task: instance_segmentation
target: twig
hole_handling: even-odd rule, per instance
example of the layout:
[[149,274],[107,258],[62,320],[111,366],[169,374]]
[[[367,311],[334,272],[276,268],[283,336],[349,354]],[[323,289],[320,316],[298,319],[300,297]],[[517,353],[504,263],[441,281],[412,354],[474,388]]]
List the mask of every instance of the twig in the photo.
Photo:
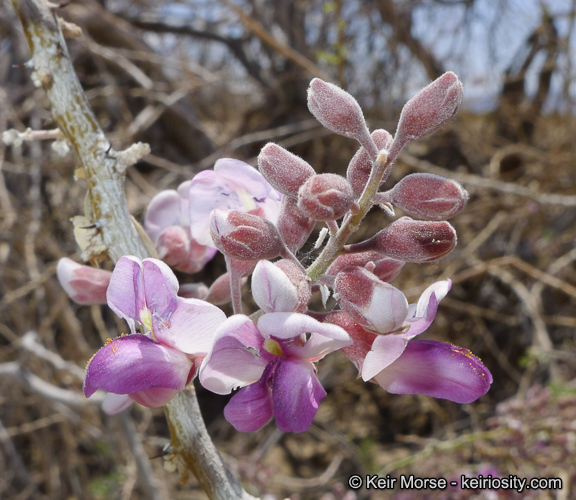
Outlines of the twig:
[[[44,0],[10,0],[23,27],[31,53],[36,78],[42,85],[51,104],[53,117],[79,158],[86,175],[90,213],[85,215],[99,228],[94,234],[100,237],[106,253],[115,262],[125,255],[133,255],[141,259],[150,256],[130,218],[124,191],[124,173],[127,166],[136,162],[145,148],[132,145],[123,153],[114,153],[108,140],[98,124],[72,66],[65,41],[61,33],[55,14]],[[172,438],[172,447],[183,467],[182,472],[191,471],[195,474],[201,486],[212,498],[226,500],[233,498],[249,498],[237,480],[230,474],[207,433],[194,392],[184,390],[165,407]],[[7,374],[20,378],[33,387],[36,391],[73,404],[87,404],[84,397],[52,386],[24,370],[16,363],[3,365],[3,371]],[[91,257],[100,257],[95,253]]]

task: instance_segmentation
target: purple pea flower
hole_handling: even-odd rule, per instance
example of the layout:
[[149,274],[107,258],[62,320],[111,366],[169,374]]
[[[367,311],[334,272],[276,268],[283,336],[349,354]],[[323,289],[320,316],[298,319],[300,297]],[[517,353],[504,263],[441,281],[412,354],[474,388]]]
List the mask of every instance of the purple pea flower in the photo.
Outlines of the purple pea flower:
[[234,388],[243,387],[230,400],[224,411],[225,418],[239,431],[250,432],[260,429],[274,416],[279,429],[285,432],[304,432],[310,427],[319,405],[326,393],[316,375],[314,363],[329,353],[350,344],[349,335],[337,325],[323,324],[305,314],[276,312],[265,314],[255,323],[245,315],[234,315],[221,325],[216,334],[213,350],[206,357],[199,372],[199,379],[203,386],[218,394],[229,394]]
[[324,321],[342,326],[350,335],[353,340],[353,344],[342,349],[343,353],[354,363],[365,381],[372,380],[390,393],[399,394],[423,394],[460,403],[470,403],[487,393],[493,380],[489,371],[480,360],[468,350],[446,343],[428,340],[413,340],[416,336],[425,331],[431,324],[436,314],[439,302],[447,293],[451,286],[450,279],[433,284],[424,291],[417,303],[409,305],[409,314],[403,325],[404,332],[397,334],[379,335],[365,329],[359,324],[355,322],[343,311],[337,311],[328,315]]
[[[164,405],[179,391],[183,390],[210,349],[216,328],[226,320],[225,314],[218,308],[204,301],[177,297],[178,281],[169,267],[158,259],[145,259],[141,262],[137,257],[127,256],[119,260],[113,272],[107,292],[108,305],[119,316],[127,321],[132,333],[107,342],[88,363],[84,387],[85,397],[90,397],[98,388],[117,395],[125,395],[145,406],[156,407]],[[121,411],[127,404],[126,399],[118,397],[110,400],[109,412]],[[136,324],[142,325],[145,334],[136,333]]]
[[160,258],[169,265],[182,272],[193,273],[200,271],[214,256],[217,250],[211,246],[206,246],[199,243],[192,237],[190,228],[188,195],[191,181],[186,181],[179,186],[177,190],[165,190],[160,192],[152,198],[147,208],[144,224],[144,228],[152,240],[158,252]]
[[210,235],[209,220],[210,214],[214,209],[235,210],[252,214],[268,219],[275,224],[278,218],[282,196],[279,192],[275,190],[257,170],[244,162],[233,159],[226,158],[216,161],[214,169],[200,172],[191,181],[189,187],[189,205],[190,227],[192,236],[199,244],[215,247]]

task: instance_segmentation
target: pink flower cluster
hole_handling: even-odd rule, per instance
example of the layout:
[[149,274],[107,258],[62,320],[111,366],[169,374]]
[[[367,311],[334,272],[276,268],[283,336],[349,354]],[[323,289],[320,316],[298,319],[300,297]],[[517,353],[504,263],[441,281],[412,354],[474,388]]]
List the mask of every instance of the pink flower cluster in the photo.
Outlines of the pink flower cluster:
[[[469,350],[437,341],[416,339],[434,320],[439,304],[452,287],[449,279],[428,285],[416,303],[410,304],[404,294],[390,283],[407,263],[437,262],[451,252],[457,243],[456,230],[445,220],[457,214],[467,203],[467,193],[457,182],[430,174],[409,174],[389,190],[381,190],[403,145],[440,129],[456,113],[462,97],[462,85],[453,73],[446,73],[412,98],[403,109],[395,136],[384,130],[369,131],[358,103],[348,92],[316,78],[311,82],[308,95],[309,110],[323,125],[335,133],[357,140],[361,146],[348,165],[347,176],[317,174],[310,164],[276,144],[266,144],[258,158],[258,170],[238,160],[220,159],[212,170],[201,172],[174,191],[162,191],[150,202],[144,224],[162,260],[122,257],[111,273],[62,259],[57,274],[67,293],[80,304],[107,303],[116,314],[127,321],[132,333],[111,340],[88,362],[84,391],[88,398],[99,388],[111,393],[107,411],[118,412],[134,400],[146,406],[162,406],[197,376],[202,386],[218,394],[228,394],[238,389],[225,408],[225,418],[239,431],[255,431],[274,418],[281,431],[307,431],[326,392],[317,377],[318,360],[339,349],[355,364],[363,381],[372,381],[394,394],[421,394],[470,404],[487,392],[493,379],[487,368]],[[179,285],[171,268],[188,273],[200,271],[218,250],[225,255],[228,271],[210,287]],[[388,217],[394,216],[394,207],[406,213],[360,243],[346,244],[370,208],[377,204]],[[315,247],[322,250],[307,270],[295,257],[319,222],[329,236],[324,246],[320,238]],[[260,311],[251,317],[243,314],[242,284],[250,274],[252,296]],[[338,307],[330,312],[308,310],[312,295],[321,291],[324,304],[331,293]],[[215,305],[231,300],[235,314],[228,317]]]

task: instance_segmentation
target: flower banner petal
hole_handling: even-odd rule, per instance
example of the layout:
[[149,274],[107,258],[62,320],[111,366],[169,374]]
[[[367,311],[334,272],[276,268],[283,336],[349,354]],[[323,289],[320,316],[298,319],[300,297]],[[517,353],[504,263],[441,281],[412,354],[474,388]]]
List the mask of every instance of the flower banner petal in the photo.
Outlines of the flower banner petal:
[[118,260],[111,277],[109,286],[106,294],[109,307],[120,317],[127,321],[132,332],[135,333],[135,322],[140,320],[139,312],[145,307],[145,299],[143,287],[142,266],[140,260],[133,256],[124,256]]
[[332,324],[322,323],[307,315],[299,313],[288,313],[281,312],[265,314],[258,319],[258,328],[265,337],[274,337],[280,339],[286,340],[294,338],[303,333],[315,333],[336,340],[345,341],[349,341],[350,337],[343,328]]

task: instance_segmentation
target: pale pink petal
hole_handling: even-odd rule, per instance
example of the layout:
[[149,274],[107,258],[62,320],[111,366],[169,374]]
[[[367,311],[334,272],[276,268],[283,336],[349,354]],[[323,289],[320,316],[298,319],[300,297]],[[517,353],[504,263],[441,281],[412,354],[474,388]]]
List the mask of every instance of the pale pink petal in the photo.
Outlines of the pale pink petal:
[[137,392],[130,395],[131,398],[138,403],[146,407],[155,408],[163,406],[169,402],[179,391],[174,389],[157,387]]
[[252,276],[252,295],[257,305],[266,313],[275,312],[293,312],[298,305],[298,290],[296,286],[290,279],[285,272],[271,262],[266,260],[260,260],[257,265]]
[[151,316],[153,331],[156,332],[160,328],[169,324],[172,315],[176,309],[177,305],[177,295],[179,284],[171,268],[165,263],[157,259],[144,259],[142,264],[143,268],[144,293],[147,307],[150,312]]
[[107,292],[107,299],[109,307],[120,317],[127,321],[131,329],[132,333],[135,333],[135,321],[140,322],[140,312],[145,308],[146,303],[143,286],[142,265],[140,260],[133,256],[123,256],[117,263],[112,274]]
[[274,381],[272,392],[274,405],[274,414],[278,428],[285,432],[304,432],[309,428],[321,402],[327,394],[317,378],[312,364],[302,360],[281,358],[278,363],[275,370]]
[[364,381],[370,380],[377,375],[400,357],[406,348],[407,340],[401,335],[391,335],[377,335],[373,343],[371,351],[367,353],[362,365],[361,375]]
[[211,348],[217,328],[227,319],[225,313],[217,307],[207,302],[197,299],[186,299],[177,297],[177,306],[169,321],[169,325],[160,323],[154,333],[157,340],[166,345],[193,356],[205,356]]
[[429,286],[421,295],[416,306],[414,317],[425,317],[428,309],[428,303],[433,292],[438,303],[447,295],[451,288],[452,284],[451,279],[446,280],[438,281]]
[[433,397],[445,399],[464,404],[473,402],[488,391],[492,382],[492,375],[479,359],[468,350],[444,343],[435,341],[410,341],[403,354],[383,371],[375,377],[376,382],[389,392],[396,394],[423,394]]
[[183,390],[187,382],[192,366],[192,362],[184,353],[159,344],[145,335],[136,334],[123,336],[113,340],[100,349],[89,362],[86,371],[86,377],[84,385],[84,392],[88,398],[98,389],[118,394],[130,394],[155,387]]
[[272,417],[273,413],[273,405],[270,390],[267,385],[267,381],[265,378],[252,384],[242,389],[232,397],[224,410],[225,419],[233,425],[235,429],[241,432],[252,432],[257,430],[264,426]]
[[217,330],[213,347],[204,360],[200,369],[199,376],[200,383],[209,390],[218,394],[228,394],[235,388],[251,384],[259,379],[268,363],[268,359],[258,356],[258,350],[262,347],[263,339],[254,322],[244,315],[236,315],[227,319]]
[[155,195],[150,202],[147,208],[144,221],[144,228],[154,243],[156,243],[157,238],[163,230],[171,226],[180,226],[181,199],[176,190],[164,190]]
[[58,262],[56,271],[59,282],[70,298],[76,302],[83,305],[106,304],[106,294],[110,281],[112,273],[109,271],[79,264],[68,258],[61,258]]
[[278,339],[286,340],[294,338],[304,333],[315,333],[335,340],[344,341],[349,341],[350,337],[345,330],[338,326],[326,323],[322,323],[311,317],[300,313],[270,313],[262,315],[258,320],[258,328],[265,337],[274,337]]
[[119,413],[124,410],[130,407],[135,402],[130,396],[125,394],[121,394],[107,393],[104,398],[102,405],[102,409],[105,413],[109,415],[113,415]]

